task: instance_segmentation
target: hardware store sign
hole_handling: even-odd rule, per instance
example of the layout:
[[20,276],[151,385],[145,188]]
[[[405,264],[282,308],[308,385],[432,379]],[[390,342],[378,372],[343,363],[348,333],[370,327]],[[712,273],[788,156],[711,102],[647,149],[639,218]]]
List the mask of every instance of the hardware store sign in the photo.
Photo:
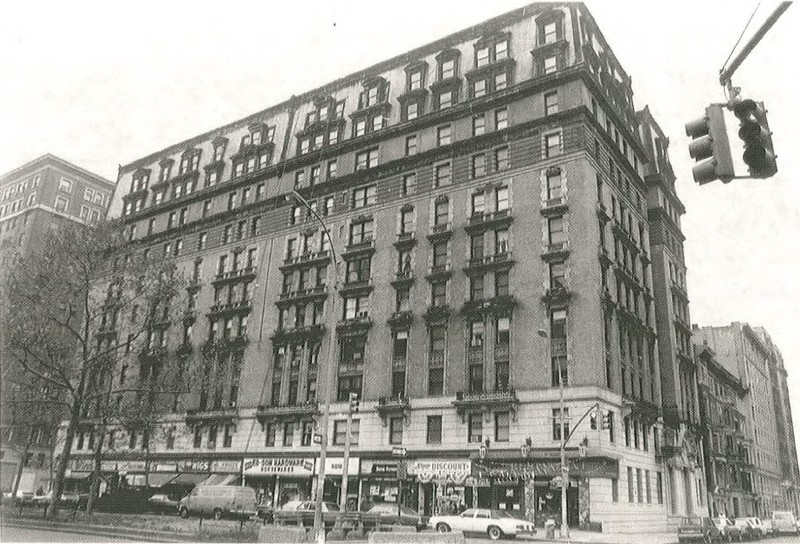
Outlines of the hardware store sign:
[[301,476],[312,476],[315,464],[314,459],[308,458],[277,458],[244,458],[243,471],[244,475],[278,475]]

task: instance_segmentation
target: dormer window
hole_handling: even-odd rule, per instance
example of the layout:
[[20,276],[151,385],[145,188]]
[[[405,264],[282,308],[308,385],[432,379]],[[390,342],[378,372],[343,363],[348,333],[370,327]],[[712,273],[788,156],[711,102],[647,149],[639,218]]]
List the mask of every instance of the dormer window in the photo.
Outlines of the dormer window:
[[[131,185],[131,192],[135,192],[147,189],[149,183],[150,171],[149,169],[141,169],[134,174]],[[61,188],[63,190],[63,184]],[[63,177],[62,180],[63,183]]]
[[199,165],[200,154],[200,150],[194,149],[189,149],[184,152],[181,158],[179,169],[179,176],[190,172],[196,171]]
[[541,26],[540,34],[541,38],[541,43],[546,44],[553,43],[558,40],[558,23],[554,22],[550,22],[545,24]]
[[366,102],[365,106],[368,107],[374,105],[378,103],[378,89],[377,85],[370,88],[366,90]]
[[555,43],[564,39],[564,32],[563,27],[564,13],[557,9],[543,14],[538,17],[536,22],[537,26],[537,43],[541,46]]
[[422,88],[423,84],[423,75],[422,70],[418,70],[411,72],[408,76],[408,90],[416,90]]
[[454,77],[456,76],[456,59],[450,59],[441,63],[440,70],[439,79],[442,80]]
[[166,182],[170,180],[171,174],[171,169],[174,162],[170,159],[165,159],[160,162],[160,166],[161,168],[159,176],[159,182]]
[[223,160],[227,142],[227,140],[224,142],[218,142],[214,144],[213,158],[214,162],[218,162]]
[[481,39],[476,45],[475,51],[476,59],[476,67],[479,68],[501,60],[508,59],[508,47],[509,39],[506,34],[501,36],[494,36]]
[[364,89],[359,98],[359,110],[366,109],[387,101],[388,91],[388,81],[379,76],[378,76],[367,79],[364,83]]

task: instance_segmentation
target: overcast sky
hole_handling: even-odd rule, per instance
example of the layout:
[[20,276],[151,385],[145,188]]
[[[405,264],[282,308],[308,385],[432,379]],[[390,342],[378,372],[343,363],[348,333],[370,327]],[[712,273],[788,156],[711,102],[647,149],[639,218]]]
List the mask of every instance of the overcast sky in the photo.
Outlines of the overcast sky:
[[[524,4],[523,0],[405,0],[391,3],[361,0],[279,2],[228,0],[224,2],[92,2],[81,0],[43,2],[29,0],[6,5],[0,23],[0,172],[6,172],[48,151],[115,181],[117,167],[176,142],[253,113],[279,101]],[[800,6],[791,7],[733,78],[745,95],[767,103],[780,172],[771,180],[738,180],[726,185],[717,182],[700,187],[693,183],[683,123],[699,116],[711,101],[724,101],[716,76],[757,2],[608,1],[588,3],[608,42],[632,79],[636,108],[648,105],[671,140],[671,158],[678,177],[678,191],[688,210],[683,220],[692,322],[704,325],[744,321],[765,327],[784,354],[794,401],[794,421],[800,423],[800,279],[800,174],[797,55],[800,50]],[[778,3],[764,0],[745,39]]]

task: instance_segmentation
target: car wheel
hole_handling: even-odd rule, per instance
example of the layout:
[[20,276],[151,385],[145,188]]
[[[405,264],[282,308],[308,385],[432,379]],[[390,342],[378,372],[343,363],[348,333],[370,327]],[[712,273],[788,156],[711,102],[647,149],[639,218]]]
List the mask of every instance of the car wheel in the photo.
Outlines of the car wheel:
[[222,510],[218,508],[215,508],[212,513],[213,515],[213,519],[218,520],[220,520],[222,517]]
[[189,517],[189,512],[187,508],[186,507],[182,507],[179,511],[179,513],[180,517],[185,519]]
[[491,526],[487,528],[487,533],[490,539],[494,541],[499,540],[503,535],[503,533],[499,527],[495,526]]
[[451,530],[450,526],[445,523],[441,523],[437,524],[436,529],[439,533],[447,533],[451,531]]

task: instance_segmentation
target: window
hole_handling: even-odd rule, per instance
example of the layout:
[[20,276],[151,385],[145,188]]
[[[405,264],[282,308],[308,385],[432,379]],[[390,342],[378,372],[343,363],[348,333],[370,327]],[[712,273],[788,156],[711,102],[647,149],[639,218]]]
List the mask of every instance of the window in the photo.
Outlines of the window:
[[561,132],[554,133],[548,134],[544,136],[544,157],[552,157],[561,154]]
[[351,224],[350,227],[349,244],[351,245],[371,241],[373,232],[373,220],[368,220]]
[[645,486],[646,500],[648,504],[652,503],[650,474],[650,470],[645,470],[644,474],[645,482]]
[[232,444],[233,431],[234,427],[232,424],[227,424],[224,426],[223,441],[223,448],[230,448]]
[[468,414],[468,443],[479,443],[483,441],[483,415],[480,413]]
[[61,212],[66,212],[69,202],[67,198],[61,196],[57,196],[56,199],[55,207],[56,211]]
[[375,204],[376,202],[376,185],[371,185],[369,186],[360,188],[353,190],[352,203],[352,208],[356,209]]
[[486,79],[479,79],[474,81],[472,85],[472,95],[475,99],[486,95],[487,90]]
[[508,442],[510,433],[510,420],[508,412],[497,412],[495,415],[495,442]]
[[202,444],[202,427],[198,426],[194,429],[193,443],[193,447],[196,448],[201,448]]
[[440,146],[447,145],[451,143],[451,131],[452,133],[451,125],[447,124],[449,125],[444,125],[437,128],[437,145]]
[[441,444],[442,440],[442,416],[438,415],[427,416],[426,444]]
[[558,22],[550,22],[540,26],[540,43],[547,44],[556,42],[558,39],[558,32],[559,26]]
[[507,253],[509,244],[509,233],[508,229],[499,229],[495,231],[495,240],[494,251],[495,255],[498,255]]
[[[479,276],[471,277],[469,281],[470,293],[470,300],[475,301],[483,300],[484,296],[484,276],[480,275]],[[472,260],[477,261],[482,260],[482,256],[477,258],[473,252]],[[482,255],[482,247],[480,253]]]
[[403,417],[391,417],[389,423],[389,444],[395,445],[402,444],[403,438]]
[[502,90],[506,88],[508,83],[508,72],[503,71],[495,74],[494,79],[494,90],[497,91]]
[[497,211],[503,211],[509,209],[509,192],[508,187],[500,187],[495,190],[495,206]]
[[[552,439],[555,441],[561,441],[561,423],[560,410],[557,408],[552,408]],[[569,408],[564,408],[563,416],[564,422],[563,421],[564,429],[566,430],[570,429]]]
[[508,169],[510,164],[509,161],[508,147],[502,147],[495,150],[494,155],[494,167],[495,171],[500,171]]
[[618,502],[619,499],[618,494],[619,493],[618,488],[618,478],[612,478],[611,481],[611,488],[612,502]]
[[435,166],[434,187],[440,187],[444,185],[449,185],[451,181],[451,165],[450,162],[441,164]]
[[562,195],[562,183],[561,170],[558,168],[551,168],[547,170],[546,178],[547,182],[547,199],[550,200],[560,198]]
[[414,208],[407,208],[400,211],[400,233],[413,233],[414,229]]
[[410,173],[403,176],[402,181],[402,195],[405,196],[415,193],[416,181],[416,173]]
[[417,153],[417,135],[411,135],[406,138],[405,143],[405,156],[411,156]]
[[479,67],[484,66],[489,64],[490,60],[490,48],[487,46],[476,50],[476,66]]
[[485,154],[482,153],[471,156],[471,176],[473,179],[482,176],[486,174],[486,159]]
[[544,99],[545,115],[551,115],[556,113],[559,111],[558,102],[558,95],[556,90],[552,92],[546,93],[544,95]]
[[557,69],[557,59],[555,56],[551,56],[544,59],[544,74],[549,74],[554,73]]
[[408,90],[411,91],[422,88],[423,82],[423,70],[416,70],[409,73],[408,76]]
[[443,282],[438,282],[431,285],[432,298],[431,302],[432,306],[442,306],[446,305],[447,282],[445,281]]
[[[62,177],[59,183],[59,191],[70,193],[72,188],[72,181]],[[139,187],[138,184],[135,190],[139,190],[147,187],[146,181],[144,181],[144,187]],[[146,176],[140,176],[140,179],[145,178],[146,180]]]
[[506,108],[496,109],[494,114],[495,120],[495,130],[500,130],[504,129],[508,127],[508,113]]
[[453,104],[453,91],[444,91],[438,95],[438,109],[442,110],[451,107]]
[[550,245],[562,244],[566,241],[566,237],[564,229],[564,220],[563,216],[556,216],[548,219],[548,241]]
[[368,150],[363,151],[356,154],[356,171],[365,169],[372,168],[378,165],[378,148],[373,148]]
[[449,59],[444,61],[440,65],[440,80],[449,79],[447,78],[455,77],[456,73],[456,59]]
[[283,447],[292,447],[294,440],[294,432],[295,422],[285,422],[283,429]]
[[[334,422],[333,443],[335,445],[344,445],[346,438],[347,422],[343,420]],[[350,441],[351,445],[358,445],[359,429],[360,425],[358,420],[353,420],[351,425],[350,434]]]
[[336,178],[337,172],[337,162],[334,158],[334,160],[329,161],[327,165],[327,179],[330,180]]
[[477,115],[472,118],[473,136],[477,136],[485,134],[485,115]]
[[496,271],[495,274],[495,296],[499,297],[503,296],[507,296],[509,293],[509,278],[508,271]]
[[416,119],[419,115],[419,103],[415,101],[406,104],[405,109],[405,120],[411,120]]
[[663,504],[663,476],[661,470],[656,473],[656,493],[659,504]]
[[642,491],[642,470],[638,468],[636,470],[636,494],[638,502],[642,503],[644,498]]
[[266,423],[264,428],[265,432],[265,441],[264,445],[267,447],[274,447],[275,445],[276,433],[277,427],[275,423]]
[[550,288],[557,289],[565,288],[566,284],[565,279],[565,261],[551,262],[549,266],[550,284]]

